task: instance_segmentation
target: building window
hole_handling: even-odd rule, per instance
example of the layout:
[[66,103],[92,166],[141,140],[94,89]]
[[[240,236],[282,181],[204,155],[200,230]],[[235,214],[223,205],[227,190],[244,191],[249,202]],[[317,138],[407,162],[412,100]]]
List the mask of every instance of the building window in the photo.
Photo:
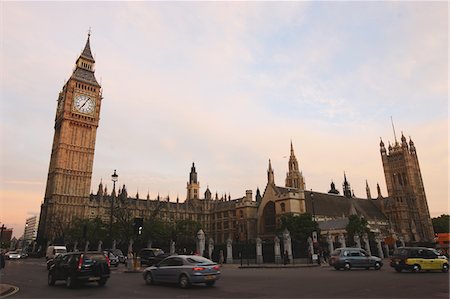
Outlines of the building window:
[[281,203],[280,205],[281,207],[281,211],[284,212],[285,212],[285,203]]

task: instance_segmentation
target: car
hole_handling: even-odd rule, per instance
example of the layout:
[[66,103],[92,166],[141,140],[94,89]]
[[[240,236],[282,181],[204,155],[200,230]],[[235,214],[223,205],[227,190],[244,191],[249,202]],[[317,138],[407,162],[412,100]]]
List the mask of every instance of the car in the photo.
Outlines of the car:
[[113,266],[118,267],[118,266],[120,262],[118,257],[111,251],[106,250],[102,252],[107,256],[108,256],[110,262],[110,266]]
[[108,257],[103,254],[103,252],[75,252],[71,253],[62,254],[55,259],[53,264],[52,264],[48,273],[48,285],[53,287],[58,280],[65,280],[65,283],[68,288],[74,288],[78,283],[97,282],[99,286],[104,286],[109,278],[110,276],[110,265]]
[[125,256],[124,256],[123,252],[119,249],[113,249],[111,250],[114,254],[114,255],[118,257],[120,263],[126,264],[127,257]]
[[391,259],[390,266],[394,268],[397,272],[401,272],[404,270],[415,272],[419,272],[422,270],[439,270],[443,272],[449,272],[449,263],[447,257],[443,256],[436,250],[432,248],[420,247],[398,247],[395,251]]
[[383,265],[382,259],[378,257],[369,255],[364,249],[358,248],[337,248],[331,255],[329,261],[330,266],[333,266],[336,270],[340,270],[342,268],[346,270],[350,270],[352,268],[364,268],[366,269],[373,268],[379,271]]
[[22,259],[27,257],[27,254],[23,252],[20,250],[13,250],[15,251],[10,251],[5,254],[5,257],[8,259]]
[[193,284],[199,284],[203,283],[209,286],[213,286],[217,280],[219,280],[221,276],[220,265],[219,265],[212,261],[203,257],[194,255],[173,255],[165,259],[153,266],[146,268],[142,274],[146,284],[150,285],[162,282],[178,284],[181,288],[187,288]]
[[48,246],[46,253],[46,260],[52,259],[56,256],[63,253],[67,253],[67,249],[66,246],[60,246],[50,245],[52,246]]
[[162,249],[156,248],[143,248],[138,252],[138,256],[140,259],[142,265],[145,265],[150,266],[158,263],[170,255],[165,253]]

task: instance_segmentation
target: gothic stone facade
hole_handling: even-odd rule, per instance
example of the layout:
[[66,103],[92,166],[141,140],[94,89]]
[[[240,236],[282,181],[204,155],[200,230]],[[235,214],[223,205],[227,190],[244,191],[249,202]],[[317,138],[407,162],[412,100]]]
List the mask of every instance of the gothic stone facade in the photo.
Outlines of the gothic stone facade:
[[[212,196],[208,187],[202,199],[200,193],[200,185],[194,163],[187,184],[186,200],[182,202],[177,198],[175,203],[168,198],[140,199],[138,194],[130,198],[124,185],[116,197],[115,190],[112,195],[100,184],[96,194],[89,194],[93,164],[96,133],[98,125],[102,98],[101,89],[94,76],[94,59],[91,53],[89,35],[84,50],[76,62],[76,68],[59,95],[55,123],[55,131],[45,196],[41,209],[38,238],[42,240],[52,240],[60,234],[63,227],[67,227],[74,218],[99,218],[108,223],[111,213],[111,201],[115,200],[114,207],[121,209],[128,209],[134,217],[143,218],[150,217],[155,209],[159,210],[157,216],[175,224],[178,220],[189,219],[200,222],[207,237],[212,237],[216,243],[224,243],[228,238],[244,240],[258,237],[272,239],[283,215],[309,213],[321,224],[339,223],[338,219],[344,219],[353,214],[364,216],[368,221],[371,231],[386,236],[393,232],[403,235],[407,241],[432,241],[433,233],[415,147],[411,140],[408,146],[402,135],[402,146],[396,144],[387,151],[381,142],[381,153],[389,197],[383,198],[377,185],[378,195],[375,199],[371,197],[369,188],[366,181],[367,198],[363,199],[355,197],[344,173],[343,195],[339,195],[332,181],[329,193],[308,191],[291,143],[288,171],[285,181],[285,186],[277,186],[273,169],[269,160],[266,186],[263,195],[257,190],[254,198],[251,190],[246,191],[245,196],[233,199],[229,196]],[[334,229],[328,225],[322,225],[327,233]]]

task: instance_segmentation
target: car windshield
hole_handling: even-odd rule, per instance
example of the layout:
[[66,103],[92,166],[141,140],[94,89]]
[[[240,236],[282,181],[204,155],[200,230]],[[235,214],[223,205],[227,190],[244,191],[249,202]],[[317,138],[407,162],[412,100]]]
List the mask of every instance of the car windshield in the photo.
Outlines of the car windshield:
[[55,252],[58,253],[65,253],[68,251],[65,249],[55,249]]
[[216,264],[210,260],[200,256],[191,256],[193,257],[189,257],[186,259],[189,263],[194,264],[211,265]]
[[164,251],[160,249],[154,249],[153,251],[156,257],[157,256],[165,254],[164,253]]

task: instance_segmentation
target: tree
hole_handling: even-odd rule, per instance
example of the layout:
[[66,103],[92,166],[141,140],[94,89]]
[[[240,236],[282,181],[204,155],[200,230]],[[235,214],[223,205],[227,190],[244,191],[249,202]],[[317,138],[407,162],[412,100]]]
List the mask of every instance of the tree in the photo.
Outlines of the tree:
[[361,236],[366,233],[367,234],[371,233],[370,232],[367,221],[364,217],[360,217],[357,215],[351,215],[348,217],[349,221],[348,225],[346,227],[348,241],[352,244],[353,244],[353,237],[356,235]]
[[105,242],[107,239],[108,232],[106,224],[103,223],[101,219],[97,217],[93,219],[85,219],[77,218],[72,220],[70,228],[66,230],[66,239],[71,242],[79,242],[88,241],[92,244],[98,244],[99,241]]
[[165,248],[169,247],[172,234],[173,227],[168,223],[158,218],[149,218],[144,221],[143,229],[141,237],[144,244],[142,245],[146,246],[145,241],[151,240],[153,245],[152,246]]
[[433,228],[435,233],[450,233],[450,215],[446,214],[442,214],[442,215],[438,217],[432,218],[432,222]]
[[301,241],[306,241],[310,237],[311,237],[313,232],[316,231],[318,236],[320,235],[320,230],[317,222],[313,220],[312,215],[307,213],[299,215],[288,215],[282,216],[281,221],[281,229],[277,232],[282,232],[286,228],[290,231],[291,238]]
[[201,229],[201,225],[198,221],[191,220],[185,219],[187,220],[182,220],[177,222],[175,226],[175,230],[173,234],[175,238],[179,248],[185,248],[189,250],[194,250],[195,248],[197,232]]

